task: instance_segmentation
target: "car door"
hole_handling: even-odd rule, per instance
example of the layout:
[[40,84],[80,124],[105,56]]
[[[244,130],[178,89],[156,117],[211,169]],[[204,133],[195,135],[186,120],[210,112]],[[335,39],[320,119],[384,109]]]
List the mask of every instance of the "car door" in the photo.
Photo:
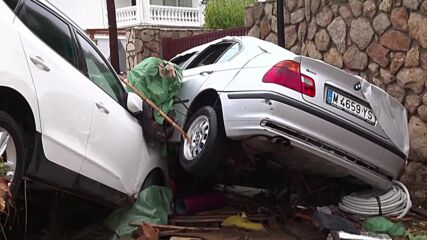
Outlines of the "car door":
[[93,107],[93,95],[88,87],[91,83],[79,72],[75,44],[69,24],[56,14],[36,1],[28,0],[23,2],[13,24],[19,33],[22,44],[32,76],[37,95],[40,114],[42,142],[45,155],[51,161],[75,172],[79,172],[85,158],[85,152],[91,124]]
[[149,157],[142,131],[137,119],[124,108],[127,95],[123,87],[115,74],[102,56],[88,39],[79,33],[75,33],[79,44],[84,64],[84,72],[93,83],[91,92],[94,99],[93,108],[93,116],[92,125],[87,146],[86,157],[81,170],[81,174],[93,179],[119,191],[123,192],[130,195],[138,191],[136,188],[141,185],[142,178],[140,171],[149,164]]

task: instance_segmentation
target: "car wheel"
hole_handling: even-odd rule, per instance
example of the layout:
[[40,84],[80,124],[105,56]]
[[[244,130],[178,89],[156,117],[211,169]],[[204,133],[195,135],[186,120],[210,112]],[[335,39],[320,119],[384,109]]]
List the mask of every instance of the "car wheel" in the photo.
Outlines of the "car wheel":
[[0,169],[0,173],[9,181],[9,187],[13,197],[15,196],[19,189],[20,184],[22,179],[23,169],[23,160],[25,157],[22,134],[20,129],[18,125],[14,119],[6,112],[0,111],[0,163],[1,161]]
[[217,114],[211,106],[204,106],[194,113],[186,124],[185,129],[190,139],[185,139],[181,142],[179,158],[181,166],[188,172],[198,177],[208,177],[214,175],[218,171],[220,164],[224,158],[224,149],[223,142],[225,137],[223,133],[222,124],[219,122]]

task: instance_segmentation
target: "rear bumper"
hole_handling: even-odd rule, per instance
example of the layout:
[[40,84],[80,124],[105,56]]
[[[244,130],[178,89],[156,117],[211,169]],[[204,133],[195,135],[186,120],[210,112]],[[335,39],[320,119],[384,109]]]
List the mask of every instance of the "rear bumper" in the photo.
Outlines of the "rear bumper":
[[241,140],[255,135],[280,136],[288,138],[293,146],[309,152],[344,169],[348,173],[363,180],[376,187],[384,189],[390,187],[390,180],[398,178],[406,163],[405,155],[385,139],[375,135],[325,112],[297,100],[272,92],[234,92],[221,94],[221,101],[223,106],[224,120],[227,136],[232,139]]

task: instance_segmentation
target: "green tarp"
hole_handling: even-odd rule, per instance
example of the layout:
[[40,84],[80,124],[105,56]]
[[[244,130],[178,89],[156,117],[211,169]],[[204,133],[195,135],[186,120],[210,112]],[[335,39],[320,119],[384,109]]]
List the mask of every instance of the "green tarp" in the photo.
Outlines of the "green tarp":
[[168,224],[168,217],[171,212],[172,194],[171,190],[169,188],[158,186],[151,186],[141,192],[132,208],[125,208],[119,209],[114,212],[105,220],[104,225],[110,230],[114,231],[117,235],[112,239],[117,239],[130,238],[133,231],[137,229],[136,227],[129,226],[129,223],[134,222],[142,223],[142,222],[154,224]]
[[[145,59],[131,70],[128,75],[128,81],[140,91],[162,110],[166,114],[173,108],[174,96],[176,96],[182,84],[182,71],[180,67],[172,63],[158,58],[151,57],[146,59]],[[164,119],[158,112],[154,111],[154,116],[156,123],[163,124]],[[129,87],[127,91],[132,91]]]

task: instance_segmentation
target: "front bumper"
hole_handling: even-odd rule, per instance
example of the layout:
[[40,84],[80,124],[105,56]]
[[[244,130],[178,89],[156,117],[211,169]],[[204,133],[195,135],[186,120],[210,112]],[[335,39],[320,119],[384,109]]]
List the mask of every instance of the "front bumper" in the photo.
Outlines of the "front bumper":
[[347,173],[360,179],[378,188],[387,189],[391,184],[390,180],[398,178],[406,163],[404,155],[386,139],[362,129],[356,125],[337,118],[302,101],[297,100],[272,92],[233,92],[220,94],[223,109],[224,121],[227,136],[232,139],[241,140],[254,136],[261,135],[273,137],[281,136],[290,140],[292,146],[308,152],[340,168]]

